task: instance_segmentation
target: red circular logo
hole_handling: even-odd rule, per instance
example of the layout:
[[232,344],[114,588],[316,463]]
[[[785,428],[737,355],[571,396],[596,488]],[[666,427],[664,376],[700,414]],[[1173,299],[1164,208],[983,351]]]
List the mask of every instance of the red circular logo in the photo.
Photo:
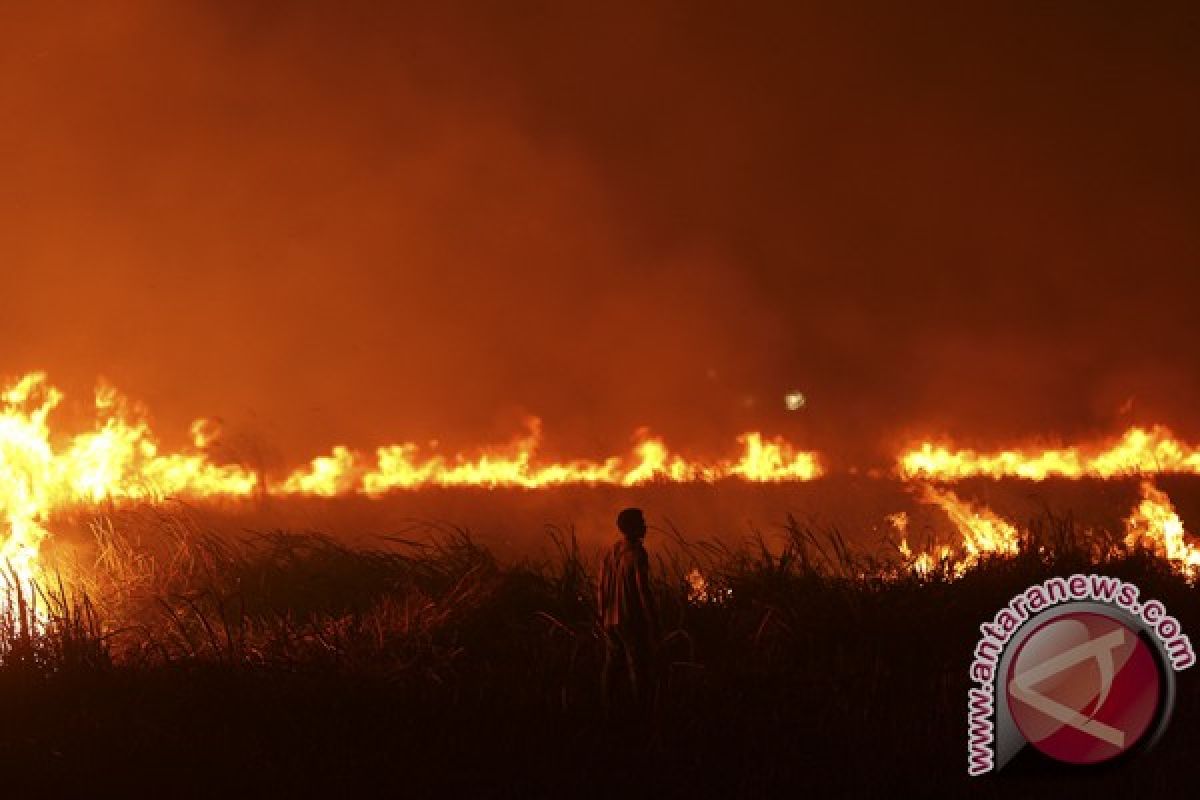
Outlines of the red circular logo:
[[1136,746],[1156,717],[1163,695],[1162,679],[1156,657],[1138,634],[1116,618],[1093,612],[1075,612],[1056,617],[1033,631],[1021,644],[1010,665],[1006,683],[1007,701],[1013,720],[1025,739],[1045,755],[1060,761],[1077,764],[1093,764],[1112,759]]

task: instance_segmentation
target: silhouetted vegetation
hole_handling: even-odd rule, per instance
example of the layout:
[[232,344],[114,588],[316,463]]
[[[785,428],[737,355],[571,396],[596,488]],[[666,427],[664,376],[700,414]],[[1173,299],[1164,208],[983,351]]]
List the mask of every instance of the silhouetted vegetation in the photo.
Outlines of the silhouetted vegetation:
[[[603,717],[598,681],[603,648],[594,626],[594,554],[581,551],[571,530],[546,529],[547,556],[504,564],[463,529],[434,525],[366,547],[348,547],[320,534],[277,531],[230,537],[201,530],[183,514],[143,509],[113,512],[90,521],[94,542],[34,592],[11,591],[0,639],[0,748],[12,797],[31,792],[176,796],[222,790],[232,793],[423,796],[437,791],[475,797],[662,795],[771,797],[791,793],[879,796],[1027,796],[1044,791],[1178,793],[1186,783],[1200,728],[1200,696],[1190,673],[1181,674],[1175,719],[1154,754],[1113,769],[1066,775],[1019,768],[986,780],[965,778],[966,670],[979,627],[1014,593],[1048,576],[1093,568],[1096,534],[1082,535],[1067,518],[1034,520],[1019,557],[988,560],[957,581],[907,574],[892,561],[856,553],[834,530],[815,531],[790,519],[780,545],[760,539],[739,547],[688,540],[676,530],[650,540],[666,634],[661,650],[657,702],[646,730]],[[1139,583],[1145,595],[1160,598],[1190,633],[1200,630],[1197,592],[1163,563],[1140,551],[1114,555],[1101,569]],[[694,568],[705,577],[702,594],[687,578]]]

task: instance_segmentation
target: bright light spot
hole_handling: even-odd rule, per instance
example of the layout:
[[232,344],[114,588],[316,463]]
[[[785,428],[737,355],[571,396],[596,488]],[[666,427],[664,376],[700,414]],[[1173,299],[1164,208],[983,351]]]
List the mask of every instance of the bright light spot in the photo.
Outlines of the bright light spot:
[[801,391],[790,391],[785,396],[785,406],[790,411],[798,411],[806,405],[806,397]]

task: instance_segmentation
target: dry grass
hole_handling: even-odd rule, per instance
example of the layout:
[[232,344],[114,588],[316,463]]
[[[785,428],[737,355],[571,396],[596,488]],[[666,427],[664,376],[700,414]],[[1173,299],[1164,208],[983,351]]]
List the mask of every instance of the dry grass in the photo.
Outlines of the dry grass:
[[[617,790],[622,775],[645,771],[651,784],[670,794],[773,794],[799,787],[826,793],[875,793],[907,786],[933,795],[963,791],[964,709],[967,661],[979,625],[1016,591],[1047,576],[1091,567],[1098,553],[1096,534],[1082,535],[1069,518],[1043,517],[1032,525],[1019,557],[987,561],[959,581],[897,573],[894,561],[853,549],[836,529],[816,530],[789,517],[784,527],[739,546],[692,540],[672,527],[654,545],[656,586],[666,627],[654,716],[639,734],[603,722],[597,680],[602,653],[592,604],[595,555],[582,550],[571,528],[546,528],[550,556],[503,564],[464,529],[432,524],[380,539],[372,547],[350,547],[315,532],[272,531],[217,535],[183,508],[110,510],[87,521],[91,537],[34,595],[10,590],[0,626],[0,698],[10,703],[9,733],[0,735],[0,751],[44,767],[49,752],[78,763],[152,763],[178,781],[197,777],[224,785],[250,770],[272,788],[340,791],[384,781],[411,793],[583,795]],[[1164,601],[1188,630],[1200,630],[1196,591],[1146,553],[1124,553],[1104,566]],[[1188,763],[1200,704],[1186,680],[1181,682],[1179,721],[1163,743],[1159,776]],[[702,570],[712,590],[710,602],[688,602],[686,575],[693,567]],[[1030,794],[1037,783],[1015,784],[973,783],[976,794]],[[1130,766],[1128,784],[1165,781]]]

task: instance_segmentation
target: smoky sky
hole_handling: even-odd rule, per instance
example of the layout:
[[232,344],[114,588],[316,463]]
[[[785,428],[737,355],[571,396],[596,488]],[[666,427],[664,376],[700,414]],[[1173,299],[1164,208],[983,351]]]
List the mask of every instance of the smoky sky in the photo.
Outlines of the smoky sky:
[[[848,460],[881,456],[910,434],[948,435],[973,444],[1112,433],[1134,422],[1164,421],[1185,435],[1200,436],[1194,313],[1200,281],[1200,13],[1187,3],[834,4],[594,3],[126,2],[1,4],[0,93],[0,373],[42,369],[83,405],[98,375],[145,403],[164,439],[181,438],[191,418],[210,415],[290,464],[342,442],[358,447],[413,438],[458,446],[505,441],[530,413],[544,418],[547,453],[574,455],[626,452],[634,428],[645,424],[687,450],[729,452],[735,433],[757,428]],[[789,414],[782,398],[792,388],[806,392],[808,407]]]

